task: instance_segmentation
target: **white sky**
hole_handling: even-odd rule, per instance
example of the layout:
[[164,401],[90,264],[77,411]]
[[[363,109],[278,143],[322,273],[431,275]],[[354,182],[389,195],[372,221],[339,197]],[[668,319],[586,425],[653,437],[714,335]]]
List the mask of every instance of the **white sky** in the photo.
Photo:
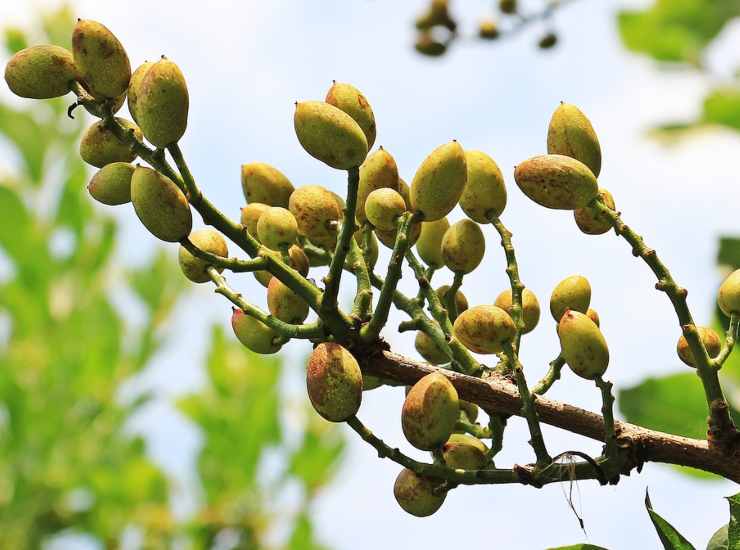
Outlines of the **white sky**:
[[[708,322],[719,277],[714,265],[717,235],[739,232],[737,206],[740,193],[735,177],[738,140],[732,133],[716,132],[667,148],[645,138],[644,130],[659,121],[693,116],[708,83],[684,73],[658,73],[648,61],[624,53],[613,25],[617,2],[578,2],[557,17],[563,44],[546,55],[532,47],[538,35],[526,34],[503,45],[463,44],[441,60],[423,60],[412,51],[410,24],[425,1],[355,0],[184,3],[176,0],[111,2],[77,1],[79,16],[104,21],[125,44],[134,65],[164,53],[180,65],[188,81],[191,99],[189,130],[181,144],[202,187],[216,204],[235,215],[243,201],[239,184],[239,164],[256,160],[274,163],[297,184],[320,183],[342,193],[343,177],[302,152],[291,127],[294,100],[322,98],[333,79],[351,82],[363,90],[374,108],[378,125],[378,142],[394,155],[407,181],[428,151],[452,138],[493,155],[508,179],[509,205],[503,219],[513,231],[523,279],[545,305],[540,328],[524,340],[523,360],[531,380],[537,379],[557,352],[557,341],[545,309],[550,290],[560,279],[572,273],[584,273],[593,284],[593,300],[613,355],[608,377],[620,388],[646,377],[682,369],[673,352],[679,332],[669,301],[655,290],[649,268],[633,259],[626,244],[613,236],[591,237],[579,233],[569,213],[548,211],[529,202],[514,185],[512,174],[516,162],[544,151],[547,122],[559,100],[576,103],[589,115],[600,137],[605,158],[600,183],[611,190],[627,222],[640,231],[665,260],[680,283],[690,289],[689,300],[698,322]],[[426,519],[411,518],[398,508],[391,493],[398,466],[376,458],[373,450],[352,437],[347,458],[332,487],[319,498],[315,516],[320,536],[334,548],[359,550],[386,547],[537,549],[585,540],[559,486],[539,490],[518,486],[461,488],[453,492],[437,515]],[[601,488],[595,483],[580,483],[580,500],[590,542],[611,548],[661,548],[642,503],[648,483],[655,508],[700,548],[727,516],[725,497],[737,490],[730,482],[700,483],[650,463],[615,487]],[[203,288],[182,306],[173,332],[173,346],[140,382],[168,397],[197,387],[202,378],[196,357],[204,352],[205,341],[197,336],[211,321],[227,319],[228,306]],[[154,456],[187,486],[197,437],[166,405],[153,408],[136,424],[148,434]],[[399,419],[402,391],[388,389],[368,393],[359,416],[387,440],[404,445]],[[490,229],[485,266],[466,278],[463,289],[473,303],[490,302],[507,285],[502,254]],[[125,208],[122,259],[135,262],[150,252],[151,238]],[[567,374],[550,395],[596,410],[600,396],[590,385]],[[524,423],[512,419],[499,464],[531,460]],[[599,446],[553,429],[545,429],[552,453],[575,448],[596,454]],[[19,0],[0,4],[0,19],[23,23],[42,2]],[[736,66],[739,33],[727,33],[711,59],[719,66]],[[296,366],[285,387],[299,395],[302,390],[300,361],[307,348],[291,343],[286,354]],[[490,2],[467,0],[461,13],[468,29]],[[385,335],[397,350],[413,354],[413,344],[389,329]],[[262,289],[249,278],[238,284],[262,306]],[[181,509],[191,505],[181,496]]]

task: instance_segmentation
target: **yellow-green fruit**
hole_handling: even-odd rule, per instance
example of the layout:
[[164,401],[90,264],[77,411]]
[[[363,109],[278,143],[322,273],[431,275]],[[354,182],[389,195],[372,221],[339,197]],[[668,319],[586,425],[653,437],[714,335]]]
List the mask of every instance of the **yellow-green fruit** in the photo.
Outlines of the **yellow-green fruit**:
[[126,101],[126,92],[114,99],[110,99],[106,101],[106,105],[110,107],[111,113],[112,115],[118,112]]
[[360,167],[357,199],[356,218],[361,223],[366,222],[365,206],[367,198],[371,192],[383,188],[389,188],[393,190],[399,190],[399,178],[397,165],[393,157],[386,150],[382,148],[372,153],[368,156]]
[[142,83],[147,72],[155,64],[153,62],[146,61],[136,69],[131,76],[127,93],[128,108],[133,120],[138,122],[138,101]]
[[23,49],[15,54],[7,63],[4,74],[5,80],[10,90],[20,97],[36,99],[45,99],[57,97],[67,94],[78,75],[74,62],[72,54],[64,48],[53,45],[39,45]]
[[309,397],[313,406],[320,415],[327,420],[334,422],[342,422],[354,415],[359,409],[362,398],[363,378],[359,365],[350,352],[340,345],[332,342],[326,342],[318,345],[312,353],[309,359],[307,369],[307,388]]
[[522,192],[535,202],[547,208],[556,209],[573,210],[586,206],[598,193],[598,185],[595,177],[588,167],[579,161],[570,157],[561,155],[542,155],[533,157],[519,164],[515,170],[515,180]]
[[598,314],[596,310],[589,308],[586,313],[586,315],[598,326],[596,327],[600,326],[600,319]]
[[374,233],[370,231],[368,245],[368,250],[365,250],[364,245],[364,236],[361,230],[358,229],[354,235],[355,240],[362,250],[365,258],[369,265],[367,267],[371,269],[374,268],[379,256],[379,250],[378,241]]
[[255,318],[245,314],[242,310],[234,308],[231,321],[233,330],[238,340],[247,348],[256,353],[265,355],[270,354],[274,354],[280,350],[281,345],[278,341],[277,335],[273,330],[263,323]]
[[547,149],[549,154],[563,155],[577,159],[588,167],[597,178],[600,172],[602,159],[601,150],[598,138],[589,120],[582,111],[573,104],[561,103],[554,112],[549,123],[547,139]]
[[494,160],[486,154],[480,151],[466,151],[467,181],[459,201],[460,206],[467,216],[479,223],[487,223],[494,217],[499,217],[503,212],[507,202],[507,194],[502,173]]
[[[455,297],[455,306],[458,315],[468,309],[469,305],[466,297],[461,290],[457,290]],[[442,285],[436,289],[436,293],[445,308],[447,306],[447,294],[450,288],[450,285]],[[454,319],[452,319],[453,323]]]
[[370,105],[366,98],[357,88],[350,84],[334,82],[332,86],[328,91],[325,98],[326,103],[338,108],[349,115],[359,126],[362,130],[366,138],[368,151],[373,146],[376,136],[376,124],[374,114]]
[[[388,231],[377,228],[375,228],[375,233],[379,241],[388,248],[393,249],[398,231],[396,227],[392,230]],[[408,230],[407,237],[409,247],[413,246],[418,240],[421,232],[421,222],[412,222]]]
[[445,216],[454,208],[463,192],[467,178],[467,170],[464,150],[455,140],[437,148],[429,155],[425,159],[415,173],[411,186],[411,200],[413,209],[422,213],[424,221],[435,221]]
[[319,101],[304,101],[297,103],[294,118],[294,128],[299,141],[303,148],[313,157],[336,169],[347,170],[361,165],[368,152],[368,145],[366,137],[358,123],[349,115],[340,109],[328,103]]
[[131,69],[128,57],[121,43],[109,29],[100,23],[92,20],[78,20],[73,32],[72,39],[74,62],[86,87],[91,94],[98,99],[117,98],[127,90],[131,74]]
[[134,170],[134,165],[126,162],[115,162],[106,165],[93,175],[87,187],[90,194],[94,199],[106,205],[119,205],[127,203],[131,201],[131,181]]
[[[522,305],[524,325],[523,334],[531,332],[537,326],[540,316],[540,306],[536,295],[530,290],[525,288],[522,293]],[[510,315],[512,315],[512,290],[508,289],[499,294],[495,301],[495,305],[506,311]]]
[[290,289],[290,288],[275,277],[272,277],[268,285],[267,300],[268,308],[271,314],[277,318],[287,323],[298,324],[302,323],[308,315],[309,309],[308,303]]
[[[105,123],[101,120],[91,125],[82,136],[79,148],[80,155],[84,161],[93,166],[100,168],[114,162],[132,162],[137,156],[129,144],[120,141],[112,131],[106,127]],[[116,121],[127,129],[133,129],[137,138],[141,140],[141,131],[132,121],[116,117]]]
[[403,198],[406,206],[406,210],[409,210],[411,208],[410,187],[403,178],[399,177],[398,186],[398,191]]
[[136,101],[136,112],[137,120],[146,139],[157,147],[165,147],[177,142],[186,131],[189,106],[189,95],[185,78],[177,65],[168,59],[162,58],[151,66],[145,73],[140,84],[137,88]]
[[265,270],[255,271],[254,274],[255,279],[264,287],[267,288],[269,285],[269,283],[273,277],[271,273]]
[[454,272],[466,274],[472,272],[482,261],[485,251],[485,238],[479,225],[467,218],[454,223],[445,233],[441,245],[441,250],[445,265]]
[[294,192],[294,187],[287,177],[275,167],[265,163],[257,162],[241,165],[241,185],[247,203],[263,203],[271,206],[288,207],[290,195]]
[[325,188],[317,185],[306,185],[298,188],[290,195],[289,208],[297,222],[299,233],[307,237],[316,244],[331,248],[337,237],[337,224],[342,214],[332,193]]
[[399,473],[394,484],[394,497],[403,510],[416,517],[426,517],[435,513],[441,506],[446,498],[447,492],[443,490],[441,481],[419,476],[411,470],[405,469]]
[[405,211],[406,207],[404,199],[398,192],[388,188],[381,188],[374,191],[369,194],[365,203],[365,211],[368,221],[377,228],[388,231],[393,230],[397,225],[399,216]]
[[[189,240],[199,249],[224,258],[228,257],[228,249],[227,244],[221,233],[214,229],[209,227],[205,227],[192,232],[189,236]],[[181,245],[178,252],[178,257],[179,265],[186,278],[195,283],[204,283],[211,280],[206,270],[210,264],[206,261],[191,254],[186,248]],[[220,273],[224,268],[216,268]]]
[[440,349],[434,341],[426,334],[420,331],[418,331],[416,335],[414,344],[417,351],[429,364],[438,365],[449,363],[450,359],[444,351]]
[[[719,337],[715,331],[708,327],[697,327],[700,338],[704,345],[710,358],[715,358],[719,353],[721,349],[721,342]],[[677,353],[682,362],[691,367],[696,367],[696,363],[693,352],[691,350],[685,336],[681,335],[677,343]]]
[[291,212],[285,208],[279,207],[270,207],[260,215],[257,225],[257,232],[260,242],[264,245],[274,250],[281,250],[291,245],[295,242],[298,230],[298,226],[295,218]]
[[[574,218],[577,225],[583,233],[591,235],[598,235],[606,233],[612,228],[611,222],[593,207],[587,206],[574,210]],[[599,195],[601,199],[610,210],[616,210],[614,199],[607,189],[599,188]]]
[[268,204],[253,202],[244,207],[241,208],[240,222],[246,228],[248,233],[253,237],[258,238],[257,225],[262,214],[270,208]]
[[437,448],[445,442],[453,431],[459,416],[459,407],[457,391],[448,379],[438,371],[422,377],[409,391],[403,404],[401,417],[403,432],[408,441],[415,447],[422,450],[431,450]]
[[479,413],[479,409],[477,405],[473,403],[463,400],[459,400],[459,405],[461,410],[465,415],[467,417],[468,421],[472,423],[476,421]]
[[177,242],[189,235],[192,228],[192,215],[188,201],[183,193],[172,180],[149,168],[137,166],[134,171],[131,182],[131,199],[137,215],[144,226],[156,237],[166,242]]
[[471,308],[460,314],[454,322],[453,331],[454,336],[466,347],[475,353],[486,354],[500,353],[504,345],[510,343],[514,337],[516,331],[514,323],[509,314],[499,307],[491,305],[480,305]]
[[740,268],[729,275],[720,286],[718,297],[718,304],[723,313],[728,316],[732,314],[740,315]]
[[[305,277],[308,273],[309,269],[309,260],[302,248],[297,245],[292,245],[289,249],[289,265],[303,276]],[[269,271],[264,270],[254,272],[254,276],[259,283],[266,288],[267,288],[273,276]],[[280,259],[280,254],[275,252],[276,257]]]
[[378,377],[366,374],[363,374],[363,391],[370,391],[384,385],[384,383],[382,379]]
[[591,297],[591,289],[590,284],[585,277],[578,275],[573,275],[564,279],[557,284],[551,295],[550,302],[550,311],[555,321],[559,322],[562,316],[567,309],[573,310],[584,314],[588,311]]
[[606,341],[600,330],[592,320],[584,314],[577,311],[567,310],[560,320],[558,327],[558,334],[560,341],[563,358],[574,373],[583,378],[592,380],[604,374],[608,366],[609,360],[609,353]]
[[438,269],[445,265],[441,248],[442,242],[445,232],[449,229],[450,225],[446,217],[443,217],[438,220],[430,222],[422,222],[420,235],[416,245],[417,252],[423,261],[430,267]]
[[475,470],[482,469],[488,462],[488,447],[480,440],[468,434],[458,434],[456,433],[451,435],[447,442],[443,446],[443,457],[446,465],[452,468],[457,469]]
[[498,25],[495,20],[491,19],[485,19],[479,23],[478,30],[478,37],[485,40],[493,40],[499,37],[500,33]]

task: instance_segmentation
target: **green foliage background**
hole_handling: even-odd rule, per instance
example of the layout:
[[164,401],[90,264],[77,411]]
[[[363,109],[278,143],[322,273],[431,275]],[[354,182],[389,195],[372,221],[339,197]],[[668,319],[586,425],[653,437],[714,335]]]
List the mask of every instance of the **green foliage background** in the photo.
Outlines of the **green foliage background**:
[[[280,413],[291,407],[279,384],[284,369],[281,360],[251,354],[214,326],[205,366],[206,384],[199,392],[180,398],[177,407],[202,432],[203,442],[196,465],[203,496],[192,517],[175,517],[171,500],[171,479],[148,455],[144,440],[127,428],[132,415],[158,396],[143,393],[123,400],[122,385],[151,366],[154,355],[166,348],[166,327],[187,285],[173,257],[160,249],[146,264],[134,268],[120,265],[114,258],[119,236],[117,223],[98,209],[85,190],[90,174],[77,153],[77,142],[86,121],[80,109],[75,120],[67,119],[68,98],[16,106],[0,102],[0,136],[18,161],[0,172],[0,486],[0,548],[19,550],[38,548],[61,532],[91,535],[107,548],[117,548],[125,534],[135,533],[144,548],[209,548],[226,532],[237,548],[285,547],[305,550],[323,548],[315,539],[310,515],[313,498],[330,479],[341,458],[345,443],[336,429],[313,415],[307,416],[303,402],[297,408],[302,424],[296,437],[287,438]],[[45,15],[35,30],[5,29],[5,44],[9,55],[32,42],[49,42],[68,47],[74,18],[69,8]],[[136,323],[110,299],[121,292],[133,295],[145,310],[144,320]],[[293,511],[275,508],[286,486],[300,484],[301,498]],[[259,475],[267,452],[281,464],[279,476],[265,483]],[[276,541],[272,532],[278,523],[288,536]]]

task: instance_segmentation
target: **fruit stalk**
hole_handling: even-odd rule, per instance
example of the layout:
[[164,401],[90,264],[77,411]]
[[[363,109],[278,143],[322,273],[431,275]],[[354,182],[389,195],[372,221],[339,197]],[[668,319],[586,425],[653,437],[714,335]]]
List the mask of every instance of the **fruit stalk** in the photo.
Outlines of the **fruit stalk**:
[[455,319],[458,314],[456,300],[457,293],[462,284],[463,280],[464,274],[460,272],[455,272],[452,284],[445,295],[446,299],[446,304],[445,305],[450,319]]
[[620,460],[613,411],[613,407],[615,399],[611,391],[613,384],[605,380],[600,376],[595,378],[595,384],[600,389],[602,397],[602,406],[601,410],[604,421],[605,452],[609,465],[612,470],[614,477],[618,478]]
[[179,242],[186,250],[194,256],[207,262],[211,265],[215,267],[228,270],[235,273],[260,271],[267,268],[267,260],[264,258],[257,258],[248,260],[244,260],[239,258],[225,258],[201,249],[194,244],[188,237]]
[[[665,292],[673,306],[684,336],[696,361],[697,371],[703,385],[710,414],[710,425],[724,427],[720,430],[709,429],[709,443],[719,443],[736,440],[738,432],[730,416],[716,370],[712,366],[708,353],[700,337],[687,303],[687,290],[676,283],[668,269],[659,258],[655,250],[648,247],[642,237],[623,222],[619,213],[611,209],[597,196],[589,204],[609,220],[617,235],[623,237],[632,247],[633,256],[641,257],[657,277],[656,289]],[[725,405],[713,407],[713,403]]]
[[555,382],[556,380],[560,379],[562,367],[565,365],[565,360],[560,353],[557,358],[550,362],[548,371],[544,377],[536,384],[532,390],[532,393],[539,395],[546,393]]
[[726,333],[725,340],[719,353],[711,362],[712,367],[718,370],[720,369],[731,353],[735,345],[738,334],[738,329],[740,326],[740,315],[732,313],[730,317],[729,327]]
[[350,272],[354,274],[357,280],[357,290],[353,305],[352,314],[353,318],[357,318],[361,321],[365,321],[370,315],[372,304],[372,286],[368,269],[367,262],[364,256],[363,251],[353,237],[349,241],[350,251],[348,257],[348,261],[350,265]]
[[519,349],[520,339],[525,326],[524,321],[522,302],[522,295],[524,288],[519,276],[518,266],[515,253],[515,249],[511,240],[512,234],[501,221],[500,218],[494,217],[489,220],[501,237],[501,245],[504,250],[507,263],[506,272],[509,278],[512,292],[512,297],[511,314],[517,330],[514,347],[515,351]]

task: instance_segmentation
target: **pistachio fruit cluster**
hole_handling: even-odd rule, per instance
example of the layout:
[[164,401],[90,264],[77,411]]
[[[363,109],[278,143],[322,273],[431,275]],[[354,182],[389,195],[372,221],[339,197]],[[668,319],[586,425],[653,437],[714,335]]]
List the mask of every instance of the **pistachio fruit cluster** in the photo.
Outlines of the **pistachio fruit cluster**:
[[[500,221],[508,202],[504,175],[492,156],[452,140],[438,146],[425,157],[407,184],[393,155],[381,146],[374,149],[378,134],[375,115],[365,95],[352,84],[333,82],[323,100],[298,101],[295,106],[294,132],[304,151],[327,167],[347,172],[347,191],[344,197],[319,184],[296,185],[278,168],[262,161],[242,164],[239,179],[245,202],[234,222],[203,197],[177,143],[187,130],[189,99],[186,81],[177,64],[166,58],[143,63],[133,71],[121,42],[103,24],[81,19],[74,28],[72,52],[53,45],[34,46],[18,52],[6,66],[5,78],[10,90],[23,97],[42,99],[75,93],[78,103],[99,119],[81,137],[80,156],[97,169],[87,186],[92,198],[107,206],[132,204],[135,215],[152,235],[165,242],[179,243],[178,262],[184,276],[194,283],[213,283],[217,292],[233,303],[231,322],[236,339],[255,354],[274,354],[292,339],[307,340],[314,345],[306,369],[307,394],[316,412],[329,422],[345,422],[386,457],[403,466],[392,490],[400,506],[411,515],[428,516],[440,508],[449,492],[461,483],[517,482],[520,470],[496,468],[494,458],[501,447],[506,417],[491,410],[487,422],[480,422],[477,404],[460,398],[460,385],[467,377],[494,378],[512,389],[526,418],[536,459],[530,483],[554,465],[540,429],[535,399],[553,384],[565,363],[580,378],[596,382],[602,393],[606,447],[601,461],[616,478],[622,472],[612,410],[611,384],[603,379],[611,358],[597,312],[591,308],[592,288],[583,274],[568,275],[553,288],[549,303],[560,350],[547,375],[530,391],[519,354],[525,337],[539,326],[541,314],[539,297],[521,281],[511,233]],[[547,132],[547,152],[517,164],[513,175],[518,189],[535,203],[549,209],[572,211],[576,227],[586,235],[601,235],[614,228],[651,267],[674,303],[685,305],[685,294],[651,250],[621,220],[611,193],[598,185],[602,165],[600,142],[588,118],[575,105],[561,104],[552,115]],[[676,349],[681,360],[697,369],[710,401],[723,398],[715,374],[731,351],[740,318],[740,270],[730,274],[720,288],[718,303],[732,327],[724,344],[712,329],[697,326],[682,307],[676,308],[683,330]],[[402,431],[411,447],[432,453],[433,463],[420,463],[378,440],[357,418],[365,390],[411,382],[400,411]],[[433,368],[423,376],[387,379],[371,368],[388,351],[381,337],[392,305],[409,316],[397,329],[414,332],[415,349]],[[483,291],[472,305],[461,289],[465,277],[483,265],[489,226],[499,235],[510,285],[490,295]],[[241,294],[229,286],[223,273],[251,273],[263,287],[267,312],[253,303],[260,293]],[[442,24],[454,31],[445,2],[433,2],[431,11],[416,24],[423,30]],[[352,311],[342,311],[337,301],[344,271],[355,277]],[[397,287],[405,266],[414,274],[420,289],[415,297],[405,296]],[[379,242],[391,250],[384,278],[377,274]],[[448,283],[433,287],[432,276],[447,269]],[[517,13],[517,2],[501,0],[502,13]],[[250,258],[229,257],[229,241]],[[495,356],[495,366],[482,365],[477,355]],[[193,208],[200,214],[206,226],[194,229]],[[125,103],[133,120],[115,116]],[[465,217],[448,221],[458,204]]]

